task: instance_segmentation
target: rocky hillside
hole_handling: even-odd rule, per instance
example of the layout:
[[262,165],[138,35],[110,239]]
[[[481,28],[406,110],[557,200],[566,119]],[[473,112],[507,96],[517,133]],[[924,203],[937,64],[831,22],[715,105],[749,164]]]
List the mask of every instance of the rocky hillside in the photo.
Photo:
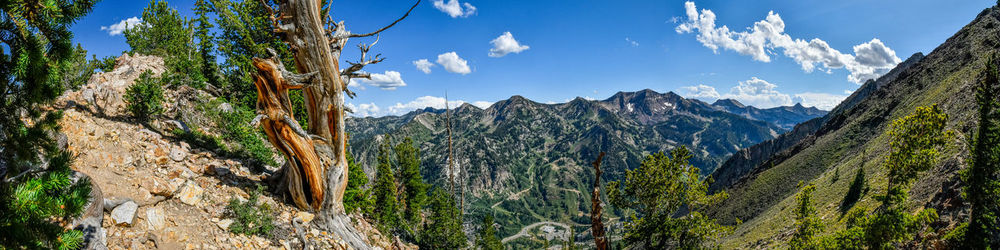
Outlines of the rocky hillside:
[[[86,215],[97,221],[98,228],[86,232],[97,246],[105,246],[110,249],[301,249],[304,241],[318,249],[344,249],[345,244],[338,235],[311,228],[309,223],[314,216],[265,193],[257,205],[271,207],[275,228],[269,236],[248,236],[231,233],[227,227],[233,223],[225,208],[231,199],[246,200],[250,192],[277,168],[268,165],[262,170],[254,170],[246,165],[246,159],[228,157],[223,153],[193,145],[167,131],[175,129],[188,130],[193,129],[191,114],[183,111],[195,109],[196,104],[214,99],[211,95],[185,86],[166,86],[167,113],[147,125],[134,122],[125,111],[122,97],[141,72],[148,70],[156,74],[164,72],[163,60],[157,57],[125,54],[118,58],[114,71],[94,74],[88,84],[61,97],[54,107],[63,111],[61,144],[76,155],[71,168],[90,177],[95,191],[94,197],[103,208]],[[368,235],[368,244],[385,249],[394,249],[393,241],[383,237],[363,220],[356,220],[357,234]],[[291,222],[297,219],[306,223],[297,230]],[[210,133],[211,127],[196,128],[205,133]],[[228,105],[213,106],[224,112]]]
[[[1000,44],[996,35],[1000,30],[1000,8],[994,7],[983,11],[970,23],[925,57],[918,53],[878,80],[870,81],[826,116],[816,121],[820,126],[805,128],[798,135],[762,144],[736,156],[738,164],[726,164],[715,173],[729,184],[715,188],[728,190],[731,198],[711,214],[725,222],[732,223],[738,219],[743,221],[734,234],[726,239],[722,248],[771,248],[784,243],[793,229],[791,206],[798,181],[817,183],[814,196],[819,216],[827,226],[827,233],[844,227],[844,212],[853,206],[874,210],[873,196],[884,189],[886,180],[883,159],[888,153],[888,137],[884,134],[890,122],[911,112],[917,107],[937,103],[949,116],[948,127],[960,135],[947,145],[935,168],[920,175],[910,192],[910,205],[914,208],[935,208],[941,217],[923,237],[934,238],[941,236],[968,213],[960,195],[958,171],[966,166],[964,158],[968,153],[965,137],[975,124],[973,85],[982,78],[985,56],[998,51]],[[860,167],[865,170],[869,191],[857,204],[841,204],[854,174]],[[914,248],[929,247],[934,243],[915,239],[910,243]]]
[[[627,168],[637,166],[644,155],[681,146],[692,148],[696,155],[692,162],[708,174],[727,157],[741,149],[777,136],[785,130],[774,124],[731,113],[701,101],[681,97],[673,93],[658,93],[649,89],[636,92],[620,92],[605,100],[587,100],[580,98],[562,104],[541,104],[517,95],[499,102],[484,110],[467,104],[454,109],[452,113],[456,164],[466,169],[471,215],[495,211],[503,238],[512,235],[531,223],[550,221],[580,226],[589,223],[589,198],[588,193],[593,178],[589,165],[600,151],[608,152],[603,167],[606,179],[613,180]],[[372,175],[377,145],[385,138],[381,134],[390,134],[395,141],[407,136],[419,143],[425,179],[447,188],[447,136],[444,110],[425,109],[398,116],[347,119],[347,128],[351,136],[351,149],[368,173]],[[801,116],[820,115],[811,110]],[[788,112],[795,112],[794,106]]]

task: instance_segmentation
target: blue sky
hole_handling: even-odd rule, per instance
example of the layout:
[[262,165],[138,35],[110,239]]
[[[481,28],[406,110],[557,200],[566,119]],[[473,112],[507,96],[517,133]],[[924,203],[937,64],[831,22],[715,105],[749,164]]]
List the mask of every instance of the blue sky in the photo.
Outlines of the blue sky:
[[[356,81],[351,87],[359,96],[348,101],[360,115],[400,114],[425,106],[442,107],[445,91],[454,104],[463,100],[481,106],[518,94],[539,102],[565,102],[577,96],[602,100],[619,91],[633,91],[649,88],[660,92],[673,91],[687,97],[713,101],[718,98],[733,98],[761,108],[801,103],[829,110],[865,80],[884,72],[917,51],[928,53],[996,1],[857,1],[603,1],[514,1],[434,0],[422,2],[406,20],[382,33],[380,41],[372,50],[385,56],[386,61],[365,68],[377,76],[373,81]],[[129,49],[123,36],[110,34],[115,24],[140,15],[147,2],[106,0],[97,4],[92,13],[73,26],[74,40],[99,57],[118,54]],[[334,19],[344,20],[350,31],[370,32],[398,18],[413,1],[368,1],[334,1]],[[192,16],[193,0],[168,1],[184,15]],[[343,60],[356,60],[358,54],[352,45],[372,39],[353,39],[344,54]],[[414,64],[424,58],[423,65],[431,65],[427,74]]]

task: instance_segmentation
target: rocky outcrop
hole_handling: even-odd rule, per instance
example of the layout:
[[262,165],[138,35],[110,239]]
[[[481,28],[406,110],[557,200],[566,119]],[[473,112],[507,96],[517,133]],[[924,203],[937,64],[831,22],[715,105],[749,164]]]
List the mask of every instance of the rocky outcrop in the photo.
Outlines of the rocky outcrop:
[[60,99],[71,101],[95,113],[111,117],[124,115],[126,105],[123,99],[127,90],[143,72],[149,71],[156,77],[166,71],[162,57],[124,54],[116,59],[116,67],[110,72],[99,72],[92,75],[87,84],[83,86],[78,90],[65,93]]

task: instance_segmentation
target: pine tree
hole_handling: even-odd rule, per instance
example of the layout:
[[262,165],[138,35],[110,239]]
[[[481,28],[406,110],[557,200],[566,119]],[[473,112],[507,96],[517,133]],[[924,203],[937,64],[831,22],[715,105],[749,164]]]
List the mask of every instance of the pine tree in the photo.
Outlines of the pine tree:
[[404,214],[404,218],[411,224],[420,224],[420,215],[426,203],[427,197],[427,186],[424,182],[420,172],[419,150],[415,147],[412,139],[408,137],[395,146],[395,151],[400,175],[399,183],[403,184],[403,191],[402,196],[405,201]]
[[467,243],[465,235],[462,229],[462,217],[453,215],[458,213],[454,199],[447,192],[440,189],[433,190],[429,206],[430,208],[430,214],[427,218],[429,222],[425,222],[424,226],[420,233],[418,244],[421,249],[458,249],[465,248]]
[[44,112],[41,106],[49,103],[62,93],[65,87],[62,80],[70,76],[60,71],[59,67],[73,56],[72,37],[68,27],[91,10],[95,1],[35,1],[24,0],[20,1],[4,1],[0,6],[0,47],[4,48],[0,54],[0,131],[0,233],[0,248],[21,249],[36,249],[43,248],[74,249],[80,247],[83,235],[81,231],[64,229],[65,222],[80,214],[89,198],[90,184],[85,181],[72,182],[70,168],[71,154],[60,149],[51,137],[58,129],[57,121],[60,117],[59,112]]
[[347,156],[349,176],[347,188],[346,188],[343,200],[345,209],[349,213],[355,211],[359,211],[366,216],[371,216],[374,206],[374,202],[372,199],[370,190],[364,188],[368,183],[368,178],[361,165],[355,162],[353,155],[349,153]]
[[198,48],[201,64],[201,73],[209,84],[213,86],[219,86],[220,79],[219,70],[214,53],[214,45],[215,41],[214,36],[210,33],[210,29],[214,27],[211,21],[208,17],[208,14],[211,10],[211,6],[204,0],[197,0],[194,5],[194,13],[197,17],[191,21],[195,22],[194,35],[198,42]]
[[154,0],[143,10],[142,18],[143,24],[125,30],[124,35],[133,52],[142,54],[162,56],[167,70],[162,77],[168,84],[183,84],[198,88],[203,87],[205,79],[200,70],[190,70],[201,68],[201,61],[194,43],[194,32],[188,20],[180,15],[177,10],[170,7],[166,1]]
[[[791,249],[818,249],[818,242],[815,236],[822,232],[824,226],[821,221],[816,215],[816,208],[812,201],[812,194],[815,190],[815,184],[810,184],[804,186],[801,190],[796,196],[796,204],[793,211],[795,216],[796,221],[795,226],[796,230],[789,243]],[[803,186],[801,181],[798,186]]]
[[496,235],[496,229],[494,226],[494,218],[492,214],[487,214],[483,219],[482,223],[478,232],[476,236],[475,244],[476,248],[486,250],[499,250],[503,249],[503,245],[499,239]]
[[[702,179],[698,168],[689,165],[688,161],[692,156],[686,147],[678,147],[668,156],[661,152],[646,156],[637,169],[627,170],[623,180],[610,182],[607,189],[610,203],[619,209],[633,211],[625,223],[625,241],[631,245],[639,245],[648,249],[662,249],[672,246],[682,248],[700,248],[707,242],[731,231],[731,227],[721,226],[700,212],[706,208],[727,198],[727,194],[723,192],[710,195],[706,194],[711,178]],[[686,209],[686,214],[675,216],[682,209]]]
[[938,215],[934,209],[923,209],[915,214],[910,212],[905,204],[910,184],[916,180],[918,174],[931,168],[939,155],[937,148],[944,145],[952,136],[952,132],[945,129],[947,117],[936,104],[929,107],[918,107],[913,113],[892,122],[887,133],[890,139],[890,152],[884,163],[888,171],[886,193],[875,198],[882,203],[872,214],[864,214],[861,210],[853,209],[847,215],[849,223],[847,228],[835,234],[825,241],[831,248],[840,249],[889,249],[899,242],[910,239],[917,232],[936,219]]
[[381,228],[387,231],[393,229],[402,224],[399,214],[399,208],[397,202],[397,188],[394,177],[390,155],[391,145],[387,136],[379,147],[377,155],[377,163],[374,187],[374,201],[375,205],[373,213],[374,218]]
[[978,128],[973,140],[971,156],[969,160],[969,167],[962,172],[963,179],[966,183],[963,194],[969,202],[971,207],[970,220],[965,227],[964,241],[960,247],[975,249],[985,249],[991,246],[1000,248],[1000,175],[1000,131],[1000,77],[1000,58],[994,53],[988,59],[986,64],[985,79],[978,83],[976,97],[979,119]]

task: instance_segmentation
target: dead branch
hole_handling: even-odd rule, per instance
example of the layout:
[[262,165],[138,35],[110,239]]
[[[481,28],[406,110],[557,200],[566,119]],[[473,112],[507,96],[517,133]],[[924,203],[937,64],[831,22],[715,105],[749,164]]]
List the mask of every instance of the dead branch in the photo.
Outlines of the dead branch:
[[605,155],[605,152],[600,152],[597,160],[592,163],[595,170],[595,174],[594,187],[592,193],[592,211],[591,215],[592,227],[592,234],[595,241],[596,249],[601,250],[607,250],[607,239],[605,235],[605,229],[602,220],[602,207],[600,199],[600,181],[602,173],[600,166],[602,160]]

